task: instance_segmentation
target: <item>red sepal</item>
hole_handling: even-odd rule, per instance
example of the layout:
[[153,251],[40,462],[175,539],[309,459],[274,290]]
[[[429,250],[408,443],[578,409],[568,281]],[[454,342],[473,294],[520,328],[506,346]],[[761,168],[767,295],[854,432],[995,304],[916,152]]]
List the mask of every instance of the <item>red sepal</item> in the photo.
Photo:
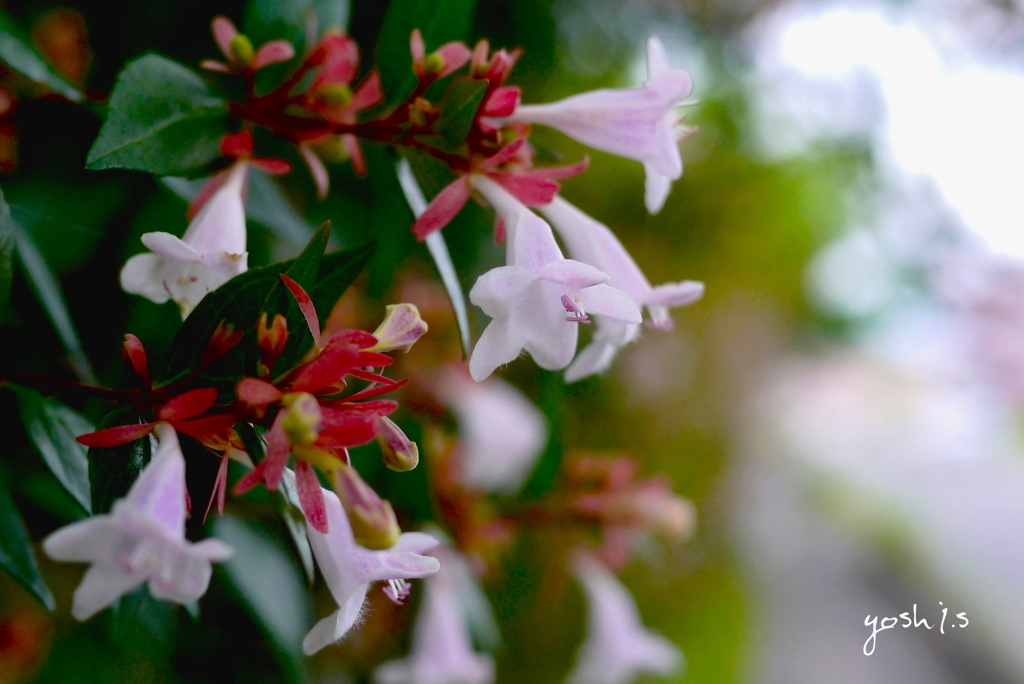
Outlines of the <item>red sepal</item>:
[[140,424],[119,426],[103,429],[77,437],[76,441],[88,447],[109,447],[122,445],[136,440],[152,432],[156,423],[144,423]]
[[160,421],[174,422],[188,419],[201,414],[210,408],[216,401],[218,394],[217,390],[213,388],[202,388],[183,393],[175,397],[161,407],[157,414]]
[[122,346],[122,354],[124,359],[144,385],[148,386],[150,381],[148,366],[148,358],[141,340],[136,336],[132,334],[125,334]]
[[296,461],[296,481],[298,497],[309,525],[319,532],[325,534],[329,531],[323,492],[319,480],[313,468],[307,461]]
[[313,338],[314,345],[319,349],[320,345],[321,329],[313,301],[300,284],[285,274],[280,274],[280,278],[295,300],[299,307],[306,321]]
[[208,416],[191,420],[179,421],[172,423],[176,431],[183,433],[196,438],[201,438],[225,432],[238,422],[237,418],[231,414],[217,414],[219,415]]
[[278,388],[271,384],[260,379],[249,377],[244,377],[236,385],[236,394],[240,400],[248,404],[256,406],[262,406],[279,401],[282,398],[283,394]]

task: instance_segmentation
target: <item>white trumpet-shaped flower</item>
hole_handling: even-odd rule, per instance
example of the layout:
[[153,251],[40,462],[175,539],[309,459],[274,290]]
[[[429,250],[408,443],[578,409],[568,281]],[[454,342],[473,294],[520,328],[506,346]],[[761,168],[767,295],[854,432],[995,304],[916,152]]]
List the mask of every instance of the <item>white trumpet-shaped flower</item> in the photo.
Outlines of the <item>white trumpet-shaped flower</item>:
[[514,122],[536,123],[554,128],[591,147],[642,162],[646,173],[646,206],[651,213],[657,213],[663,206],[672,182],[682,176],[683,166],[677,142],[689,133],[676,109],[692,90],[692,79],[685,70],[670,68],[663,47],[657,38],[650,37],[647,44],[648,78],[639,89],[601,89],[575,95],[553,103],[537,105],[519,105],[507,120]]
[[127,292],[143,296],[159,304],[173,299],[178,305],[185,318],[207,293],[247,270],[246,227],[243,198],[248,164],[238,161],[227,173],[225,181],[207,201],[193,219],[182,238],[163,232],[145,233],[141,242],[152,252],[136,255],[127,261],[120,276],[122,288]]
[[474,382],[460,372],[453,369],[439,386],[445,404],[451,407],[457,418],[462,448],[460,453],[461,479],[465,486],[474,490],[513,493],[522,486],[544,448],[547,440],[547,428],[543,415],[518,389],[496,377],[492,377],[482,382]]
[[45,539],[42,548],[55,560],[91,563],[90,567],[74,594],[72,613],[78,620],[85,620],[148,580],[149,591],[156,598],[182,603],[194,602],[205,593],[212,573],[211,561],[224,561],[232,555],[232,548],[218,539],[207,539],[195,544],[185,539],[186,498],[185,483],[185,461],[174,429],[168,423],[160,423],[154,428],[160,445],[149,463],[144,467],[124,498],[115,502],[109,514],[97,515],[62,528]]
[[[668,312],[669,308],[690,304],[700,299],[704,291],[704,283],[688,281],[652,286],[638,265],[611,230],[557,195],[552,202],[539,208],[563,240],[572,258],[598,268],[609,276],[608,285],[625,292],[640,306],[646,308],[649,318],[646,325],[663,330],[671,329],[673,324]],[[566,372],[566,379],[571,382],[606,369],[622,346],[636,339],[640,329],[635,325],[596,316],[597,326],[592,342],[580,353]]]
[[577,661],[567,680],[568,684],[628,684],[641,674],[653,674],[668,675],[680,669],[684,661],[682,654],[672,642],[647,630],[642,624],[635,602],[629,592],[603,564],[587,555],[576,558],[573,570],[580,581],[587,599],[587,632],[577,656]]
[[366,594],[373,582],[422,578],[437,572],[440,566],[436,558],[420,555],[436,546],[438,541],[429,535],[415,532],[402,534],[391,548],[375,551],[364,548],[356,543],[348,518],[337,495],[328,489],[323,490],[329,532],[325,534],[319,532],[307,523],[307,531],[312,550],[326,582],[339,608],[335,612],[319,621],[304,638],[303,647],[305,653],[310,656],[333,642],[340,640],[359,619]]
[[469,295],[471,301],[493,319],[480,337],[470,359],[470,374],[477,382],[487,377],[499,366],[513,360],[525,349],[540,367],[550,370],[558,370],[568,365],[575,352],[578,336],[577,323],[589,322],[588,313],[600,314],[625,323],[641,323],[640,309],[627,294],[606,285],[609,276],[593,266],[564,258],[547,223],[495,182],[483,175],[473,175],[471,183],[481,192],[503,220],[507,234],[507,266],[495,268],[479,277]]
[[424,581],[424,594],[413,630],[410,654],[405,658],[383,663],[374,674],[374,684],[489,684],[494,681],[494,664],[490,656],[475,652],[460,600],[456,584],[457,578],[449,566],[455,563],[465,563],[452,548],[437,552],[442,562],[441,571]]

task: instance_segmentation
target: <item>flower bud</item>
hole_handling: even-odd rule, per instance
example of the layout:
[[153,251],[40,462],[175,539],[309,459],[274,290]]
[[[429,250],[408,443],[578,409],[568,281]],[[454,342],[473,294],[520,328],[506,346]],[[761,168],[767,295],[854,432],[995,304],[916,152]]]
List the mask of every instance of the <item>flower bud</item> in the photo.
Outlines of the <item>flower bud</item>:
[[386,466],[393,471],[404,472],[412,470],[418,465],[419,459],[418,445],[409,439],[399,426],[386,417],[381,417],[381,429],[376,438],[383,454],[383,459]]
[[144,385],[148,386],[150,381],[148,366],[148,360],[146,352],[140,339],[136,336],[132,334],[125,334],[122,346],[122,355],[125,361],[132,369],[135,374]]
[[338,464],[334,470],[334,488],[345,509],[356,543],[365,548],[373,550],[387,549],[394,545],[401,533],[393,509],[389,503],[381,499],[373,489],[363,481],[356,470],[346,464]]
[[435,52],[426,56],[424,60],[424,70],[426,74],[438,74],[445,70],[445,62],[442,56]]
[[417,307],[409,302],[395,305],[387,305],[385,318],[372,335],[377,338],[378,342],[370,351],[385,353],[401,349],[407,352],[418,339],[428,331],[428,325],[421,317]]
[[649,496],[641,495],[637,497],[635,504],[650,530],[667,541],[680,541],[690,536],[693,532],[696,522],[696,511],[692,502],[670,492],[664,492],[660,495]]
[[231,57],[238,67],[247,68],[251,63],[255,54],[254,48],[249,38],[243,34],[238,34],[231,39],[229,47]]
[[267,313],[262,311],[257,328],[257,341],[261,353],[263,365],[269,370],[283,351],[286,345],[288,338],[287,322],[284,316],[277,313],[270,328],[267,327]]
[[318,88],[315,94],[317,99],[329,106],[336,107],[345,107],[352,101],[353,95],[352,91],[349,86],[342,84],[325,84]]
[[327,137],[313,145],[317,155],[326,162],[335,163],[341,163],[349,160],[349,155],[344,143],[343,137],[339,135],[333,135]]
[[287,435],[289,444],[298,445],[309,445],[317,439],[322,417],[321,408],[315,396],[305,392],[293,392],[283,396],[282,403],[287,409],[283,422],[284,429]]

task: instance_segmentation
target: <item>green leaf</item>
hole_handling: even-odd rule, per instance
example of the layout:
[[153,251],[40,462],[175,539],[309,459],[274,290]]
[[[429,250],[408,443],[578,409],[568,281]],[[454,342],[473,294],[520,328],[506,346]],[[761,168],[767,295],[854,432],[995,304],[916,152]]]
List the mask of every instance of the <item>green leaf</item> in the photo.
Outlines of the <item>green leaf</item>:
[[227,110],[225,101],[213,96],[204,81],[196,74],[182,65],[152,53],[132,62],[120,73],[110,100],[109,112],[98,137],[88,154],[87,169],[122,168],[140,170],[162,175],[188,175],[220,156],[219,142],[227,130]]
[[435,50],[445,43],[454,40],[468,40],[476,4],[475,0],[392,0],[388,8],[380,34],[376,55],[385,95],[389,102],[398,102],[404,100],[415,86],[415,77],[412,71],[409,41],[413,29],[420,28],[428,52]]
[[[315,18],[318,35],[329,29],[344,31],[347,27],[349,12],[349,0],[250,0],[246,6],[243,22],[243,31],[257,47],[268,40],[283,39],[299,43],[304,43],[306,29],[309,18]],[[297,53],[302,54],[303,50],[301,45],[297,45]]]
[[93,431],[93,426],[75,411],[58,401],[45,397],[33,390],[12,386],[18,401],[19,408],[26,431],[52,473],[77,502],[85,513],[91,513],[92,506],[89,479],[89,465],[86,448],[74,440],[78,436]]
[[47,264],[43,256],[31,239],[17,224],[13,224],[17,252],[19,260],[37,298],[54,327],[68,355],[68,359],[76,375],[81,382],[88,384],[95,384],[95,378],[73,322],[59,283]]
[[315,569],[313,556],[306,528],[305,519],[298,495],[294,472],[286,470],[281,481],[281,486],[277,491],[279,503],[279,511],[293,541],[307,579],[311,586],[315,581]]
[[454,148],[463,142],[468,134],[487,89],[487,81],[458,77],[452,80],[446,88],[439,104],[441,111],[437,123],[437,130],[449,145]]
[[12,219],[9,205],[4,198],[2,190],[0,190],[0,311],[6,310],[9,299],[13,274],[12,261],[14,245],[16,234],[16,225]]
[[[255,331],[261,313],[268,304],[268,298],[286,292],[281,284],[280,274],[286,272],[301,283],[310,282],[312,254],[318,249],[321,254],[327,239],[327,231],[318,231],[311,242],[312,251],[292,260],[250,270],[234,278],[206,296],[185,321],[174,338],[164,372],[159,375],[165,382],[179,377],[197,367],[210,336],[221,322],[233,324],[235,330],[245,333],[238,345],[203,371],[203,381],[220,389],[224,399],[229,399],[236,381],[244,375],[255,375],[259,354]],[[373,252],[372,244],[318,256],[318,278],[311,293],[318,312],[324,317],[337,299],[363,269]],[[297,340],[289,342],[287,353],[309,344],[309,332],[296,304],[290,302],[288,309],[289,329]]]
[[302,661],[301,646],[303,638],[311,623],[311,613],[308,596],[301,577],[281,543],[256,526],[229,516],[217,518],[214,524],[214,535],[234,548],[234,556],[223,565],[234,586],[276,647],[283,663],[296,675]]
[[[441,230],[429,235],[425,242],[438,270],[456,316],[464,354],[468,359],[470,352],[470,335],[468,313],[461,285]],[[398,165],[397,173],[401,187],[410,206],[417,217],[425,211],[427,204],[408,160],[403,158]]]
[[[561,472],[564,447],[560,429],[551,429],[548,443],[529,477],[518,495],[520,499],[532,500],[540,498],[553,489]],[[567,395],[566,386],[560,373],[551,371],[541,371],[539,375],[539,392],[538,405],[550,426],[564,425],[567,411]]]
[[18,22],[8,13],[0,7],[0,60],[32,81],[44,85],[67,98],[76,102],[84,99],[83,94],[65,81],[47,62],[33,46],[29,37]]
[[34,596],[52,612],[55,608],[54,599],[39,570],[28,534],[6,486],[0,481],[0,567]]
[[[115,500],[124,497],[141,470],[150,460],[154,451],[154,439],[150,434],[143,438],[127,444],[113,447],[93,447],[88,450],[89,476],[92,498],[92,513],[97,514],[108,513]],[[100,429],[143,422],[138,411],[132,407],[125,407],[116,410],[106,416],[99,426]]]

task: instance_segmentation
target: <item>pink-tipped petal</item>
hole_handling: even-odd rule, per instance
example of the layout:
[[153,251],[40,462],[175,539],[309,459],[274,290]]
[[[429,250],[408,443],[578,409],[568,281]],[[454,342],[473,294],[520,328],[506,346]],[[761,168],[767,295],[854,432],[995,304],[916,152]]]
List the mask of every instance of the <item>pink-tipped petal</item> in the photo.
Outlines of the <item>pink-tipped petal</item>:
[[299,460],[296,464],[296,483],[300,502],[308,523],[315,530],[323,534],[327,534],[329,530],[323,491],[315,471],[309,463]]
[[320,347],[321,330],[315,307],[311,298],[301,285],[285,274],[281,274],[280,277],[282,281],[296,301],[306,321],[316,347]]
[[321,200],[326,198],[329,190],[329,174],[323,162],[309,146],[301,143],[298,147],[300,154],[308,167],[317,189],[317,195]]
[[216,42],[221,51],[228,60],[231,61],[231,42],[238,34],[238,30],[230,19],[224,16],[216,16],[212,22],[212,31]]
[[500,184],[519,201],[528,206],[542,206],[550,203],[559,192],[560,186],[557,182],[534,174],[522,174],[498,172],[488,174]]
[[481,112],[482,116],[495,117],[504,117],[511,116],[519,102],[521,93],[518,87],[510,86],[498,88],[493,92],[484,105]]
[[256,70],[275,63],[285,62],[291,59],[295,56],[294,46],[290,42],[283,40],[276,40],[267,42],[256,51],[252,64],[252,68]]
[[410,39],[410,51],[413,63],[413,68],[417,76],[423,75],[423,64],[425,56],[425,44],[421,31],[417,28],[411,32]]
[[414,223],[413,231],[417,239],[422,241],[428,236],[448,224],[459,212],[468,200],[471,194],[470,187],[465,176],[461,176],[456,180],[440,191]]
[[444,67],[438,76],[438,79],[448,75],[459,69],[469,61],[472,55],[472,51],[463,43],[459,41],[452,41],[440,47],[435,53],[442,58]]

